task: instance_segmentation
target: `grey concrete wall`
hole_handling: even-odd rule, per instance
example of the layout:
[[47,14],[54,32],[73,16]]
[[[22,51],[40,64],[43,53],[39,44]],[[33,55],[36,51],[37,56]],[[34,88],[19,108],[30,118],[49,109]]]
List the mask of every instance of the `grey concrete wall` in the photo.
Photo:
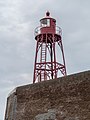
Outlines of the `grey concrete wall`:
[[7,105],[6,109],[5,120],[6,120],[7,117],[7,120],[90,120],[90,71],[85,71],[87,72],[84,72],[59,78],[55,80],[51,80],[39,83],[17,87],[15,91],[7,98]]

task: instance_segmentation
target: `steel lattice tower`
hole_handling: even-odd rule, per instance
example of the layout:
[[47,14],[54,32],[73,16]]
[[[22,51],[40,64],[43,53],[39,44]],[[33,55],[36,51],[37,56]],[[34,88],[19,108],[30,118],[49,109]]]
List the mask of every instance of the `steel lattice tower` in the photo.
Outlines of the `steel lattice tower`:
[[[62,34],[61,32],[61,28],[56,26],[56,21],[55,19],[50,17],[50,13],[48,12],[46,12],[46,16],[40,20],[40,26],[35,29],[35,38],[37,43],[36,44],[36,50],[35,61],[34,70],[33,83],[47,80],[52,79],[59,77],[59,74],[63,74],[61,75],[66,76],[66,70],[65,59],[64,54],[62,41],[61,34]],[[57,50],[56,52],[56,49],[58,45],[60,49],[59,52],[60,54],[61,52],[61,58],[59,59],[62,59],[62,63],[60,62],[58,62],[56,54]]]

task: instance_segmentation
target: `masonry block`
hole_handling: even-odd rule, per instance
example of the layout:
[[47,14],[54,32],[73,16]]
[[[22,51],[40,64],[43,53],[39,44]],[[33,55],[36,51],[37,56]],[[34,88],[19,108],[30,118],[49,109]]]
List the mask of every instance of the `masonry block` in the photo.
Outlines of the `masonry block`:
[[69,75],[65,77],[57,78],[59,79],[50,80],[38,83],[27,85],[22,86],[18,87],[8,96],[7,101],[6,111],[5,116],[5,120],[90,120],[90,71],[84,71],[86,72],[76,73],[78,74]]

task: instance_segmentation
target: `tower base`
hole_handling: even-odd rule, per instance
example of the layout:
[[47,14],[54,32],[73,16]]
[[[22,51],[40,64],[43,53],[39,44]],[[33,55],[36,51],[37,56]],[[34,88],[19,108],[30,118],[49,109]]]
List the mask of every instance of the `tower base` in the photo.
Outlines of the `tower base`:
[[51,80],[38,83],[19,87],[16,88],[7,99],[7,104],[5,116],[5,120],[90,120],[90,71],[86,71],[88,72],[77,73],[79,74],[70,75],[65,77],[59,78],[56,80]]

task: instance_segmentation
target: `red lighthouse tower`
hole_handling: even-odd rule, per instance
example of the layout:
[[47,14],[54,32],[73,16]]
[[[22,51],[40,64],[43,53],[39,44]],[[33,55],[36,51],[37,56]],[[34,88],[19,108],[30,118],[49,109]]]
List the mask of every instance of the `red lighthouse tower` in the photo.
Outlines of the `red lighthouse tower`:
[[[61,32],[61,28],[56,26],[56,21],[55,19],[50,17],[50,13],[48,12],[46,12],[46,16],[40,20],[40,26],[35,29],[35,38],[37,43],[36,48],[35,62],[34,69],[33,83],[47,80],[56,78],[60,76],[60,74],[64,76],[66,75],[66,70],[64,54],[62,42]],[[59,54],[57,56],[57,50],[58,50]],[[60,57],[58,61],[58,59],[60,53]],[[57,49],[58,47],[61,49]]]

